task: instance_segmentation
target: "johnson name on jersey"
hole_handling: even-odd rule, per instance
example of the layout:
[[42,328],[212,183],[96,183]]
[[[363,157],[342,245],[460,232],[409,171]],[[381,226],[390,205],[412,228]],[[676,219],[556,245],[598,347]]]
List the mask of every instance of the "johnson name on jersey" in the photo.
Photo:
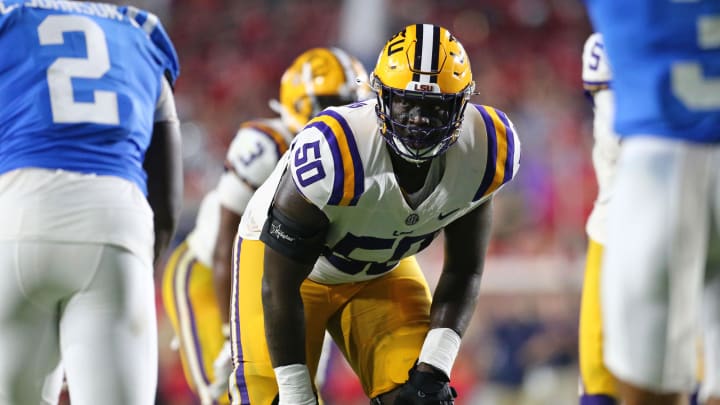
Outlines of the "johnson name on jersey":
[[[0,3],[0,106],[0,173],[24,167],[57,168],[76,172],[118,176],[134,182],[144,191],[146,178],[142,165],[153,127],[153,114],[166,80],[172,85],[179,73],[179,63],[171,42],[156,15],[131,7],[119,7],[114,5],[54,0],[30,1],[5,0]],[[115,63],[131,59],[137,63]],[[28,110],[38,111],[27,115]]]
[[415,254],[428,246],[444,226],[481,204],[517,173],[520,144],[512,124],[503,112],[488,106],[468,105],[458,140],[444,154],[445,163],[444,172],[438,185],[425,200],[414,209],[407,203],[395,178],[385,141],[380,134],[375,111],[376,101],[371,100],[342,107],[329,108],[314,118],[295,139],[290,149],[268,180],[251,200],[240,226],[240,236],[249,239],[258,239],[277,185],[286,166],[291,173],[298,190],[311,202],[324,212],[331,222],[326,238],[325,249],[309,277],[315,281],[328,284],[361,281],[377,277],[393,269],[401,259]]

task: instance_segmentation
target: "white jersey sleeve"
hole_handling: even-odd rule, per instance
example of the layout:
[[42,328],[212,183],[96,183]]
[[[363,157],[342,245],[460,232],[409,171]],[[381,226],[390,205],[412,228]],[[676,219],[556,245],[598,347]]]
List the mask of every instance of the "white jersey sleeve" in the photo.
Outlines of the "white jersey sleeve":
[[225,163],[226,171],[222,176],[217,187],[220,203],[238,214],[242,214],[250,198],[255,191],[268,177],[282,155],[287,150],[289,140],[291,136],[288,131],[269,120],[257,120],[245,123],[239,129],[228,150]]
[[[364,189],[364,180],[362,159],[349,121],[334,109],[330,108],[314,118],[295,138],[289,159],[289,167],[296,185],[302,194],[320,209],[324,209],[327,205],[336,206],[354,206]],[[353,114],[353,108],[345,108],[345,114]]]
[[583,51],[582,62],[582,77],[584,88],[589,91],[594,91],[609,87],[612,78],[611,73],[610,65],[605,52],[602,37],[600,33],[594,33],[586,40]]
[[593,129],[594,142],[592,152],[593,165],[598,185],[598,194],[592,211],[586,225],[586,231],[591,239],[601,244],[605,244],[605,225],[608,207],[612,194],[612,187],[614,180],[616,163],[619,153],[619,138],[613,129],[614,111],[613,93],[610,88],[611,73],[600,34],[596,33],[589,37],[586,42],[583,57],[583,78],[584,88],[592,94],[594,110]]
[[520,142],[514,125],[505,113],[490,106],[473,104],[474,108],[466,112],[466,119],[475,121],[474,127],[485,129],[476,134],[480,142],[487,142],[487,151],[486,164],[483,170],[482,181],[474,200],[483,201],[487,199],[503,186],[513,179],[519,170],[520,163]]
[[296,185],[305,198],[322,210],[327,204],[328,199],[332,191],[333,180],[335,176],[331,154],[330,147],[321,130],[316,127],[308,127],[299,133],[293,145],[289,159],[289,167]]

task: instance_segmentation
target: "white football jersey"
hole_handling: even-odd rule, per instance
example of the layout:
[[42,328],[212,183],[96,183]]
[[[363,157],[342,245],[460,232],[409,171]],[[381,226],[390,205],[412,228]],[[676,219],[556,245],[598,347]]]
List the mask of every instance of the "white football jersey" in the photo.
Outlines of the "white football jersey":
[[586,41],[583,54],[583,79],[584,87],[593,98],[594,110],[593,130],[594,140],[592,155],[594,169],[598,184],[598,194],[592,211],[586,225],[586,230],[591,239],[601,244],[605,244],[605,227],[608,205],[612,194],[611,189],[615,173],[616,162],[619,154],[619,138],[613,130],[614,105],[613,94],[610,88],[612,75],[602,41],[602,35],[594,32]]
[[248,202],[255,191],[268,177],[282,155],[287,149],[292,139],[293,135],[279,118],[254,120],[243,123],[233,139],[226,155],[225,170],[216,187],[205,196],[199,208],[195,227],[187,237],[189,247],[200,261],[208,267],[212,266],[212,257],[219,229],[221,205],[242,216]]
[[329,108],[311,120],[295,139],[291,147],[268,180],[252,198],[241,221],[239,235],[246,239],[258,239],[279,181],[283,172],[289,170],[298,189],[305,197],[325,213],[330,222],[324,249],[309,278],[319,283],[334,284],[367,280],[377,277],[393,269],[400,259],[413,255],[428,246],[442,228],[484,202],[503,185],[513,178],[518,168],[520,144],[513,126],[504,113],[491,107],[468,104],[457,142],[445,152],[445,170],[439,183],[432,193],[415,209],[408,205],[396,180],[385,141],[381,136],[375,111],[376,99],[341,107]]

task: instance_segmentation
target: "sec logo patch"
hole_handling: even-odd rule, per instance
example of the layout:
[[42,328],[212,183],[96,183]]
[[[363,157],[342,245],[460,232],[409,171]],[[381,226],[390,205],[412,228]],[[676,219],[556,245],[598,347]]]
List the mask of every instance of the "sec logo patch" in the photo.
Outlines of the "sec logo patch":
[[417,214],[413,213],[414,214],[410,214],[405,220],[405,224],[410,226],[415,224],[419,221],[419,217]]

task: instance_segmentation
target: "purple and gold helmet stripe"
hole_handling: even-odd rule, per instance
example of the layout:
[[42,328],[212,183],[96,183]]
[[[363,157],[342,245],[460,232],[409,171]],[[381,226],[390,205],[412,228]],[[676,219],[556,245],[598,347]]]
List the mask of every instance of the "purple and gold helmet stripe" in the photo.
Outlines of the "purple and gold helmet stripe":
[[424,83],[437,83],[437,74],[428,75],[420,72],[438,72],[440,37],[440,27],[429,24],[415,24],[417,42],[415,44],[413,67],[413,81]]
[[481,114],[486,127],[486,131],[488,140],[488,154],[485,173],[480,186],[473,199],[474,202],[494,192],[503,184],[511,179],[513,175],[514,163],[514,134],[507,118],[504,113],[491,107],[474,105]]
[[334,164],[335,174],[332,191],[327,205],[355,206],[360,196],[364,191],[364,171],[352,130],[343,117],[331,110],[326,110],[315,117],[308,125],[321,131],[325,137],[331,151]]
[[265,124],[255,121],[250,121],[241,125],[241,128],[250,128],[255,130],[261,133],[266,136],[272,140],[276,147],[276,152],[279,159],[282,155],[288,148],[288,144],[285,138],[278,131],[271,127]]

